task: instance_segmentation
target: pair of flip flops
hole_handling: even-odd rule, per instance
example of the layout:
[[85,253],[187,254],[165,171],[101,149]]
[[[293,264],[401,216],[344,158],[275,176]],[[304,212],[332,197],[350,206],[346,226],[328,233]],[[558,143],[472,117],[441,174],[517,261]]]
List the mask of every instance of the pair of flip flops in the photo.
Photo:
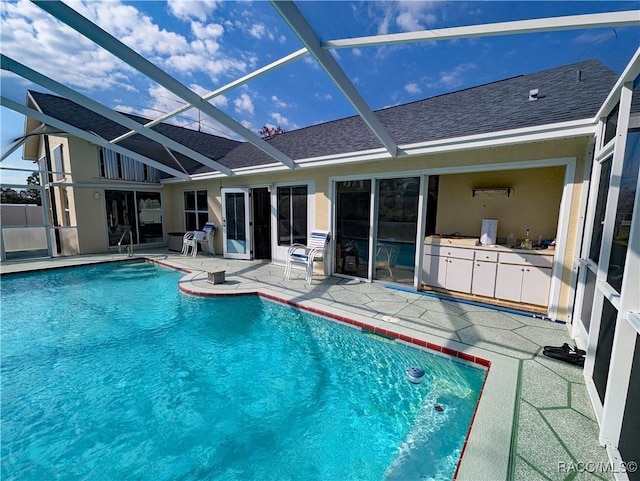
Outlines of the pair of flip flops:
[[585,351],[574,346],[565,343],[561,346],[544,346],[543,353],[545,356],[579,366],[584,366],[584,357],[586,353]]

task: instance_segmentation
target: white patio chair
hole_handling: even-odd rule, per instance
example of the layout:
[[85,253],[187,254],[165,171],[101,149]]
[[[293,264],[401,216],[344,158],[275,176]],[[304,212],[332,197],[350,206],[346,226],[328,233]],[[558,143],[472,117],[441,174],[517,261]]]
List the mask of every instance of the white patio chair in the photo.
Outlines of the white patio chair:
[[284,278],[289,280],[293,266],[297,266],[305,270],[305,283],[309,284],[312,279],[314,271],[314,262],[325,260],[328,247],[331,237],[330,233],[321,231],[312,231],[306,245],[298,243],[293,244],[289,247],[286,260],[285,273]]
[[187,232],[184,236],[183,240],[183,244],[182,255],[191,255],[194,257],[197,255],[199,242],[205,242],[206,236],[205,231],[195,231],[191,232]]
[[192,249],[194,245],[194,234],[191,230],[190,232],[186,232],[183,237],[183,241],[181,254],[184,255],[189,255],[190,253],[190,249]]

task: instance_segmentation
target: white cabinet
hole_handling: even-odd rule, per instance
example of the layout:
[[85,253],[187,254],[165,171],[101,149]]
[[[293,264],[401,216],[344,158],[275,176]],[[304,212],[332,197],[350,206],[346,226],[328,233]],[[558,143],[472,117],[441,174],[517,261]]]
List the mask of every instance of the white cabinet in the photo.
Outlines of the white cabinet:
[[447,259],[448,258],[434,255],[425,255],[423,265],[423,283],[427,285],[444,288],[446,281],[446,275]]
[[422,278],[424,284],[449,290],[505,300],[542,306],[547,306],[554,255],[529,251],[507,250],[496,250],[468,247],[454,247],[429,244],[425,244]]
[[496,298],[537,305],[547,306],[550,286],[553,257],[541,255],[513,254],[500,254],[500,262],[497,269],[495,291]]
[[469,293],[471,290],[471,285],[473,265],[473,261],[465,259],[451,258],[447,258],[448,266],[447,264],[446,275],[445,288],[449,290],[464,292]]
[[471,290],[473,294],[489,297],[494,297],[495,289],[497,264],[494,262],[479,261],[474,263],[473,270],[473,276]]
[[423,264],[423,270],[422,281],[427,285],[444,288],[450,290],[469,293],[471,290],[471,284],[473,269],[473,250],[459,248],[432,246],[426,246]]
[[524,266],[520,265],[506,264],[500,264],[497,268],[497,272],[495,286],[495,297],[501,299],[521,302],[522,282],[524,275]]

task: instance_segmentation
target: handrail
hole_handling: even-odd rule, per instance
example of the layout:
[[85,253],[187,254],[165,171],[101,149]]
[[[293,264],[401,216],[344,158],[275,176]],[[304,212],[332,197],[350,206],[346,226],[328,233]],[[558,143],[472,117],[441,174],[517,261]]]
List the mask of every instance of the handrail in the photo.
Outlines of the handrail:
[[122,251],[121,247],[125,236],[129,233],[129,245],[127,246],[128,256],[128,257],[132,257],[133,255],[133,239],[131,229],[129,226],[126,226],[125,230],[122,235],[118,243],[118,252],[121,253]]

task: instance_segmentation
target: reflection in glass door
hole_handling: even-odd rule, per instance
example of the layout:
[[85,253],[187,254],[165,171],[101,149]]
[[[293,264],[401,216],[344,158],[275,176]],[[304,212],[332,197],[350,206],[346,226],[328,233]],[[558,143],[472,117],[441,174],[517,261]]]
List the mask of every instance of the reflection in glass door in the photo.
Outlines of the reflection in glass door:
[[373,279],[382,280],[412,285],[414,281],[417,230],[420,187],[420,177],[409,177],[411,178],[380,179],[377,184],[377,226],[375,239],[374,266]]
[[251,251],[249,232],[249,190],[241,188],[222,189],[223,232],[223,252],[225,257],[240,259],[250,259]]
[[133,236],[133,244],[138,244],[138,239],[136,225],[136,216],[137,210],[133,191],[125,191],[105,190],[105,197],[107,221],[108,233],[108,246],[116,246],[126,231],[130,230]]
[[137,226],[139,235],[139,244],[150,243],[159,243],[163,242],[163,230],[162,217],[161,194],[158,192],[145,192],[137,191],[136,196],[138,211],[138,222]]
[[362,278],[368,278],[370,225],[371,187],[371,180],[356,180],[336,182],[336,239],[335,260],[336,272]]

